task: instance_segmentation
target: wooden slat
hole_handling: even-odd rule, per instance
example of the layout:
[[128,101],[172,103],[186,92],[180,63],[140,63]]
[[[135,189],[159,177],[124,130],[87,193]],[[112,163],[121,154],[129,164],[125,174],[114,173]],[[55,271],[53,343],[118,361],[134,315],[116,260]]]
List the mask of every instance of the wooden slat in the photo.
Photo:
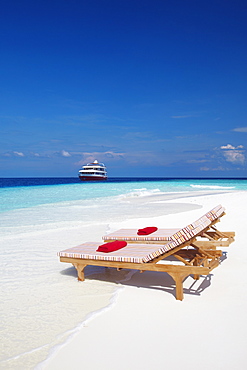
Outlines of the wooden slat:
[[198,241],[194,242],[195,243],[193,244],[202,249],[209,250],[216,250],[217,247],[228,247],[230,243],[226,241],[215,241],[217,240],[207,241],[202,240]]
[[214,260],[210,262],[209,265],[210,270],[211,270],[217,267],[218,265],[219,267],[220,262],[218,260]]
[[181,257],[182,256],[178,254],[174,254],[174,258],[175,257],[180,261],[184,263],[185,265],[189,265],[190,267],[191,263],[191,262],[186,260],[185,258]]
[[147,271],[168,272],[177,272],[193,274],[199,274],[206,275],[209,273],[209,269],[201,266],[189,266],[175,265],[151,263],[135,263],[108,261],[98,260],[82,259],[78,259],[66,257],[60,257],[60,261],[75,264],[88,265],[92,265],[108,267],[121,268],[139,270]]

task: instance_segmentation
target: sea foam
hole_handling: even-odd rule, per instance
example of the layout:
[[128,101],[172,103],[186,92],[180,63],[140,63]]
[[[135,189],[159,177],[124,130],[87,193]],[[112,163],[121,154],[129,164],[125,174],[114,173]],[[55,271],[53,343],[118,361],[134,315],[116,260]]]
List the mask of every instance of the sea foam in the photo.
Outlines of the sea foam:
[[228,186],[212,185],[201,185],[195,184],[191,184],[189,185],[193,188],[199,189],[203,189],[222,190],[235,189],[235,187],[233,186]]

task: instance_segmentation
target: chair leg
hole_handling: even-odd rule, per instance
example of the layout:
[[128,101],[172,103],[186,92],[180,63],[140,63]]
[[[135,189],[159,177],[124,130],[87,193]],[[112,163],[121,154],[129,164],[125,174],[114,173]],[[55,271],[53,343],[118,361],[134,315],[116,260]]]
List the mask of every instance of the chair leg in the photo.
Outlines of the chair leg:
[[188,274],[176,272],[169,272],[168,274],[172,277],[175,282],[176,286],[176,299],[182,301],[184,297],[183,292],[183,283],[184,279],[188,276]]
[[83,281],[85,280],[84,273],[84,268],[88,265],[75,264],[77,263],[73,264],[77,271],[78,275],[78,281]]
[[[194,274],[193,276],[194,280],[199,280],[200,279],[200,275],[198,274]],[[198,262],[197,258],[196,258],[193,263],[194,266],[198,266],[199,265]]]

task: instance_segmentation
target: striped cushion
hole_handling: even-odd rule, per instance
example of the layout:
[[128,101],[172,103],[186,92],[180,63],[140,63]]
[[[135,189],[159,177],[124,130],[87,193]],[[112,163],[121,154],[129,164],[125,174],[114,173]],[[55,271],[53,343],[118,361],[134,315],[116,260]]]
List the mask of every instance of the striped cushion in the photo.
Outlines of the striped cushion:
[[175,247],[172,242],[157,249],[157,244],[129,244],[125,247],[120,250],[109,253],[104,253],[96,251],[100,243],[94,242],[88,242],[81,245],[60,252],[57,254],[61,257],[98,260],[107,261],[124,262],[141,263],[145,263],[150,261],[169,250]]
[[103,241],[114,240],[121,240],[134,242],[135,241],[169,241],[174,233],[180,230],[179,228],[175,229],[159,229],[151,234],[149,235],[137,235],[137,229],[121,229],[109,234],[102,237]]
[[[161,255],[162,255],[189,240],[202,232],[205,228],[209,227],[212,222],[223,214],[225,210],[220,204],[191,224],[179,230],[177,229],[173,229],[174,233],[169,235],[169,241],[161,245],[155,244],[129,244],[125,247],[123,249],[106,254],[101,252],[96,252],[96,250],[101,243],[90,242],[62,251],[57,254],[61,257],[67,257],[83,259],[88,259],[110,261],[140,263],[148,262]],[[163,240],[161,239],[152,239],[152,237],[143,237],[147,240]],[[110,234],[103,239],[108,240],[112,239],[111,234]],[[119,240],[131,240],[129,239],[125,239],[123,235]]]
[[220,205],[217,206],[207,213],[206,216],[212,221],[213,221],[222,216],[225,211],[225,208]]

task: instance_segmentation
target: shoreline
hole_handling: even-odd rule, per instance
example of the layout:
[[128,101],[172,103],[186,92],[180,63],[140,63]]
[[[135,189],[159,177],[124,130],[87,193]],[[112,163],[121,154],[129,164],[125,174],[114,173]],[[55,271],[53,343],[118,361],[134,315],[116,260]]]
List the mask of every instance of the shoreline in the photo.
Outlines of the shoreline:
[[[167,286],[160,285],[161,275],[153,273],[143,273],[133,272],[130,279],[124,283],[120,282],[122,287],[113,306],[108,307],[79,328],[78,332],[48,356],[46,360],[38,365],[37,369],[48,370],[61,369],[59,370],[79,369],[81,363],[86,370],[92,370],[98,367],[110,370],[116,368],[115,363],[119,364],[118,369],[133,369],[137,366],[133,360],[140,353],[138,367],[148,370],[154,366],[158,368],[164,359],[164,350],[169,352],[168,368],[174,370],[181,366],[186,369],[191,368],[191,363],[182,359],[177,359],[175,364],[172,360],[177,352],[177,343],[182,342],[182,353],[186,356],[187,350],[197,354],[199,362],[203,355],[202,349],[204,345],[214,356],[204,359],[201,368],[206,370],[212,366],[231,370],[233,365],[243,370],[247,365],[243,351],[244,334],[239,336],[240,324],[247,329],[247,325],[240,320],[247,308],[241,289],[241,285],[247,283],[247,277],[242,281],[236,282],[235,291],[229,283],[236,280],[237,265],[240,254],[235,251],[237,242],[245,256],[241,264],[247,260],[247,253],[244,249],[244,199],[247,200],[247,192],[241,191],[216,194],[195,195],[189,197],[167,200],[166,203],[179,203],[183,199],[192,206],[199,205],[194,209],[152,218],[158,227],[165,223],[167,227],[183,226],[196,219],[219,203],[226,207],[226,213],[219,225],[219,230],[236,231],[236,240],[227,251],[229,256],[218,268],[214,270],[210,281],[199,281],[198,294],[188,293],[193,280],[187,278],[183,288],[186,290],[184,302],[175,301],[171,287],[171,282],[167,281]],[[234,344],[238,335],[236,347],[233,352],[225,331],[229,326],[234,334]],[[147,218],[120,222],[121,227],[129,227],[148,219]],[[237,323],[237,333],[230,321],[229,312],[232,312]],[[111,222],[109,231],[119,228],[119,222]],[[228,352],[223,357],[222,350],[218,346],[223,343]],[[144,354],[154,351],[149,360]],[[236,225],[237,214],[242,221]],[[212,338],[212,332],[217,338]],[[189,347],[188,339],[192,341]],[[217,353],[221,354],[216,360]],[[197,324],[200,329],[196,331]],[[169,320],[167,321],[167,311]],[[170,345],[175,342],[175,346]]]

